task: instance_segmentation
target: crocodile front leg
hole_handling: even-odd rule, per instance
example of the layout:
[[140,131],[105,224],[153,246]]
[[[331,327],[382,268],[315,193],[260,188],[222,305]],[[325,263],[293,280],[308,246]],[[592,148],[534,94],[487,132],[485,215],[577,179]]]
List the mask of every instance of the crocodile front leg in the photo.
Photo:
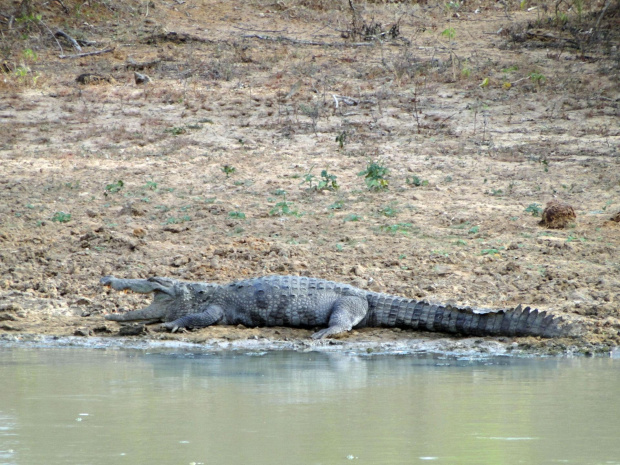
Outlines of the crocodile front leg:
[[368,310],[368,300],[359,297],[348,296],[338,298],[334,303],[327,328],[320,330],[312,335],[312,339],[320,339],[325,337],[338,335],[349,331],[364,318]]
[[220,321],[224,314],[223,308],[218,305],[209,305],[204,311],[184,316],[173,321],[161,324],[161,327],[171,331],[171,332],[175,332],[180,329],[187,328],[203,328],[214,324]]

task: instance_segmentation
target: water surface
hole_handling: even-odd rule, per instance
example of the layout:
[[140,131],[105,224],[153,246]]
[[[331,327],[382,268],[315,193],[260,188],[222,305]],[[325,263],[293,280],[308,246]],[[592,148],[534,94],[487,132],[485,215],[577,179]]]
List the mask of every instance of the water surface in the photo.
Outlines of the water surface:
[[448,464],[620,464],[620,360],[607,358],[531,359],[504,357],[472,360],[435,356],[358,356],[342,354],[279,352],[246,355],[235,353],[203,354],[117,350],[1,348],[0,353],[0,464],[338,464],[408,464],[425,463]]

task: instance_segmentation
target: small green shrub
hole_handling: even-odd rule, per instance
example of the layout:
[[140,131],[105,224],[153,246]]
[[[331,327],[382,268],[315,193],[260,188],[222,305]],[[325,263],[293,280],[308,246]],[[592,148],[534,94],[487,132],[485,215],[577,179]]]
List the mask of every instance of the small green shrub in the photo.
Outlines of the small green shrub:
[[181,127],[171,127],[173,128],[168,128],[164,130],[165,133],[169,133],[176,136],[179,135],[185,134],[187,132],[185,128]]
[[394,207],[390,205],[389,205],[379,209],[379,213],[384,216],[389,217],[393,217],[397,215],[400,211]]
[[389,173],[389,169],[382,164],[379,160],[368,162],[366,169],[357,174],[360,176],[364,176],[367,187],[373,191],[380,191],[388,189],[389,182],[386,178]]
[[540,205],[536,203],[532,203],[526,208],[525,208],[524,212],[529,213],[533,216],[537,217],[541,216],[543,210]]
[[284,200],[275,204],[275,205],[269,212],[269,216],[298,216],[296,217],[303,216],[298,211],[294,209],[292,203],[287,201],[284,195]]
[[221,167],[222,172],[224,172],[227,178],[232,174],[234,174],[236,170],[236,168],[230,165],[228,165],[226,164]]
[[411,229],[412,225],[411,223],[396,223],[398,224],[390,225],[383,225],[379,228],[383,231],[386,232],[393,234],[395,234],[399,232],[405,233],[407,232]]
[[71,219],[71,214],[66,212],[58,211],[59,212],[55,212],[53,216],[51,217],[51,221],[56,222],[62,223],[66,223],[70,221]]
[[178,218],[176,217],[171,217],[166,220],[165,224],[181,224],[191,220],[191,219],[188,215],[184,215],[184,216]]
[[299,184],[308,184],[310,189],[318,191],[328,190],[335,191],[339,189],[339,185],[337,183],[337,176],[328,173],[327,169],[322,170],[320,176],[322,177],[317,181],[315,176],[311,172],[314,167],[314,164],[308,172],[303,177],[303,181]]
[[346,216],[343,221],[348,222],[356,222],[361,220],[363,218],[359,215],[355,214],[350,214]]
[[327,207],[328,209],[333,210],[340,210],[344,208],[344,202],[340,200],[337,201]]
[[427,180],[423,180],[417,176],[415,174],[414,176],[406,178],[406,183],[411,186],[418,187],[428,186],[429,185],[429,181]]
[[152,190],[153,191],[157,190],[157,183],[153,181],[147,181],[147,182],[144,187],[144,189]]
[[109,193],[118,193],[124,186],[124,182],[121,180],[117,181],[117,182],[106,185],[105,190],[105,196]]
[[337,137],[336,135],[335,141],[339,144],[339,148],[342,149],[343,149],[346,142],[347,134],[347,132],[346,131],[342,131]]

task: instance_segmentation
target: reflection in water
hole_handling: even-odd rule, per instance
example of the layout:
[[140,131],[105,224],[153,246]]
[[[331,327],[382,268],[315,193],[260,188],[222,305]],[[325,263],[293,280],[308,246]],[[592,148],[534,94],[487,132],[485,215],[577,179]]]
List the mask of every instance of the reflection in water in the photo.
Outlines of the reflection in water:
[[183,464],[324,464],[356,462],[371,464],[449,463],[459,464],[620,463],[620,404],[618,359],[509,359],[458,360],[439,356],[384,356],[364,357],[342,354],[278,352],[251,355],[147,353],[141,351],[66,349],[0,349],[0,464],[87,464],[132,463]]

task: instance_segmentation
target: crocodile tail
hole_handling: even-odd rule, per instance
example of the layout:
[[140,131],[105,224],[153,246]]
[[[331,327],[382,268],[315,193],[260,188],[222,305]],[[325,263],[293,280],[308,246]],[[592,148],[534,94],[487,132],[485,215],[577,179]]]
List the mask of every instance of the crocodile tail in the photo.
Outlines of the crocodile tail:
[[520,305],[513,309],[493,311],[459,306],[434,304],[381,294],[369,295],[370,312],[365,326],[397,327],[418,330],[441,332],[471,336],[533,336],[550,337],[577,336],[580,330],[561,316]]

